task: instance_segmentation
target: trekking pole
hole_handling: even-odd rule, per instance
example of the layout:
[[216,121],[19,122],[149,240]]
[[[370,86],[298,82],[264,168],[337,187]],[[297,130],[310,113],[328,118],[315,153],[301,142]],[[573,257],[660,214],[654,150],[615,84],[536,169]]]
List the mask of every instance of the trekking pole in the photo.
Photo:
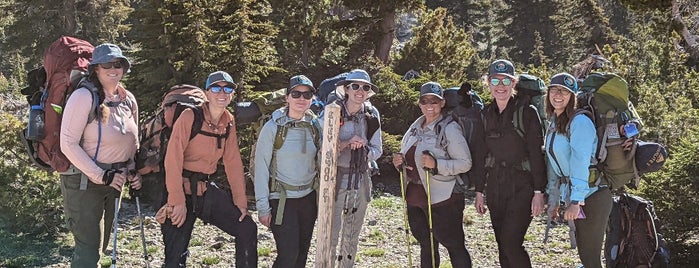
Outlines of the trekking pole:
[[[405,238],[407,249],[408,255],[408,259],[409,267],[413,268],[412,263],[412,258],[409,231],[409,225],[407,213],[407,209],[406,188],[405,190],[406,185],[404,176],[406,171],[405,163],[403,162],[400,166],[400,170],[399,170],[401,190],[404,206],[403,212],[404,226]],[[394,153],[394,155],[403,155],[398,153]]]
[[144,229],[143,222],[143,217],[141,212],[140,199],[139,200],[140,194],[140,190],[138,190],[131,188],[130,194],[134,197],[135,197],[138,216],[139,222],[139,227],[141,235],[142,244],[144,261],[145,261],[145,267],[150,268],[149,263],[147,247]]
[[118,218],[118,214],[120,207],[120,203],[122,198],[123,192],[123,187],[116,199],[115,197],[115,207],[114,212],[113,227],[112,225],[113,231],[113,247],[111,259],[111,268],[116,268],[117,256],[117,230]]
[[[430,178],[431,168],[424,168],[426,172],[426,184],[427,194],[428,216],[428,220],[430,236],[431,254],[432,268],[436,268],[435,259],[434,241],[433,228],[432,212],[431,197]],[[421,153],[428,155],[436,160],[434,154],[427,150],[425,150]]]

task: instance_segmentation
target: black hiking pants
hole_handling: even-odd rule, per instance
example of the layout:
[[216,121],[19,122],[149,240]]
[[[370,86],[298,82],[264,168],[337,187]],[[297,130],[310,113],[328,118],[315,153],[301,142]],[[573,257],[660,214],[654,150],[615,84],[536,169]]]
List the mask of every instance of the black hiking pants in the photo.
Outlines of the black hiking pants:
[[[231,193],[218,188],[214,183],[210,183],[202,196],[198,197],[196,214],[192,209],[192,195],[186,195],[187,215],[184,224],[179,228],[173,225],[169,217],[161,227],[165,249],[165,259],[163,267],[186,267],[186,261],[189,254],[188,248],[196,219],[198,218],[208,224],[212,224],[228,234],[235,237],[235,267],[240,267],[250,268],[257,267],[257,226],[250,216],[245,217],[242,222],[237,221],[241,215],[240,209],[233,204]],[[167,202],[167,190],[164,194],[163,204]]]
[[612,193],[608,187],[598,188],[597,191],[585,199],[585,205],[581,207],[586,217],[585,219],[579,219],[575,220],[577,245],[579,257],[582,263],[585,268],[602,268],[601,259],[601,253],[603,241],[609,217],[613,203]]
[[287,198],[283,213],[283,220],[281,225],[274,224],[279,204],[279,199],[274,199],[270,200],[270,205],[272,209],[271,229],[274,237],[277,249],[277,256],[273,264],[272,268],[302,268],[306,267],[306,263],[312,238],[313,231],[318,212],[318,208],[316,196],[316,192],[314,191],[305,196],[300,198]]
[[532,220],[531,213],[531,203],[534,195],[530,172],[502,167],[497,169],[493,169],[489,175],[486,191],[486,198],[492,224],[498,246],[500,267],[506,268],[515,267],[531,267],[531,262],[528,254],[523,245],[525,235]]
[[463,213],[465,206],[465,202],[463,194],[453,194],[450,199],[432,206],[432,218],[435,256],[431,256],[431,245],[428,212],[428,208],[408,205],[408,219],[411,232],[420,245],[420,267],[425,268],[433,267],[431,258],[435,257],[435,266],[439,268],[440,264],[438,245],[441,244],[446,248],[449,254],[452,267],[457,268],[471,268],[471,258],[469,253],[466,248],[463,227]]

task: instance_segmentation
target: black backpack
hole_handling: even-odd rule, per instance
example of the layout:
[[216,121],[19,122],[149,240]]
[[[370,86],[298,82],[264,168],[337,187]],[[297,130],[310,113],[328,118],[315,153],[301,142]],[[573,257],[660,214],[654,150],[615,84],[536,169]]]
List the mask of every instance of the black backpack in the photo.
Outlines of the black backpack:
[[607,268],[636,267],[645,267],[662,268],[669,267],[670,263],[669,251],[661,234],[659,235],[660,223],[651,202],[640,197],[625,193],[614,197],[613,205],[606,232],[606,236],[604,252]]
[[[453,87],[444,90],[445,105],[444,109],[445,115],[443,119],[437,125],[437,135],[438,139],[444,139],[443,131],[451,121],[456,121],[459,125],[464,136],[468,144],[472,157],[473,167],[470,171],[460,174],[460,180],[456,181],[463,190],[469,189],[472,185],[471,177],[476,176],[474,170],[479,168],[485,163],[480,163],[480,159],[484,157],[484,150],[482,142],[476,140],[482,140],[484,130],[482,121],[481,112],[484,106],[483,100],[476,92],[471,89],[471,86],[467,81],[459,87]],[[446,145],[441,140],[437,142],[441,145]]]

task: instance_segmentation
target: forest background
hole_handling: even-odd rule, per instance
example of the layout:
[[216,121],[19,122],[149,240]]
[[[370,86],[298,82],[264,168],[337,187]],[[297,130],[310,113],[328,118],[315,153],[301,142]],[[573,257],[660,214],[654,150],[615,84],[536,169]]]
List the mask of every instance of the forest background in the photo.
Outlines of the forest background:
[[[55,176],[33,168],[25,155],[17,133],[25,124],[27,108],[18,90],[26,84],[26,72],[40,65],[44,49],[61,35],[75,36],[96,44],[110,42],[120,45],[132,62],[132,72],[124,77],[125,86],[136,95],[144,115],[153,110],[167,88],[180,82],[203,86],[207,73],[225,69],[244,89],[238,95],[242,101],[257,93],[285,87],[291,75],[305,74],[318,84],[324,79],[355,68],[365,68],[382,91],[371,100],[382,113],[386,156],[398,148],[399,138],[419,113],[416,103],[419,85],[427,81],[437,81],[446,87],[457,86],[468,80],[485,99],[491,98],[480,80],[489,63],[498,58],[508,58],[516,64],[518,72],[528,72],[547,79],[556,72],[571,71],[573,65],[591,53],[601,53],[610,60],[614,70],[629,82],[634,102],[644,121],[643,139],[662,142],[669,148],[670,156],[663,170],[649,175],[634,192],[653,201],[676,264],[699,263],[699,239],[699,76],[699,7],[694,0],[520,0],[388,0],[382,1],[360,0],[207,0],[185,1],[157,0],[70,0],[50,1],[28,0],[0,0],[0,145],[0,228],[19,236],[43,239],[64,231],[60,193]],[[419,72],[418,78],[406,81],[401,79],[410,70]],[[382,158],[382,172],[387,176],[396,175]],[[249,145],[253,137],[243,136],[241,143]]]

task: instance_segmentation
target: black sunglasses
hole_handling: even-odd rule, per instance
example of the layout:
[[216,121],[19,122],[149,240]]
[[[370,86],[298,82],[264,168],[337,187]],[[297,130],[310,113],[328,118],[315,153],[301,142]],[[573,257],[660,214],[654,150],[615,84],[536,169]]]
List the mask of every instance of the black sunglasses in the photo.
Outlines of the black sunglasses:
[[352,83],[347,86],[353,90],[359,90],[360,88],[367,92],[371,90],[371,86],[369,85],[363,85]]
[[100,63],[99,66],[103,69],[110,69],[115,68],[120,69],[124,67],[124,65],[121,60],[116,62],[114,62]]
[[210,89],[212,93],[218,93],[222,91],[223,90],[226,94],[230,94],[234,92],[235,91],[235,87],[229,86],[219,86],[216,85],[209,87],[209,91]]
[[301,97],[302,95],[304,99],[309,100],[313,97],[313,92],[311,91],[306,91],[304,92],[292,90],[290,93],[291,97],[296,99]]

